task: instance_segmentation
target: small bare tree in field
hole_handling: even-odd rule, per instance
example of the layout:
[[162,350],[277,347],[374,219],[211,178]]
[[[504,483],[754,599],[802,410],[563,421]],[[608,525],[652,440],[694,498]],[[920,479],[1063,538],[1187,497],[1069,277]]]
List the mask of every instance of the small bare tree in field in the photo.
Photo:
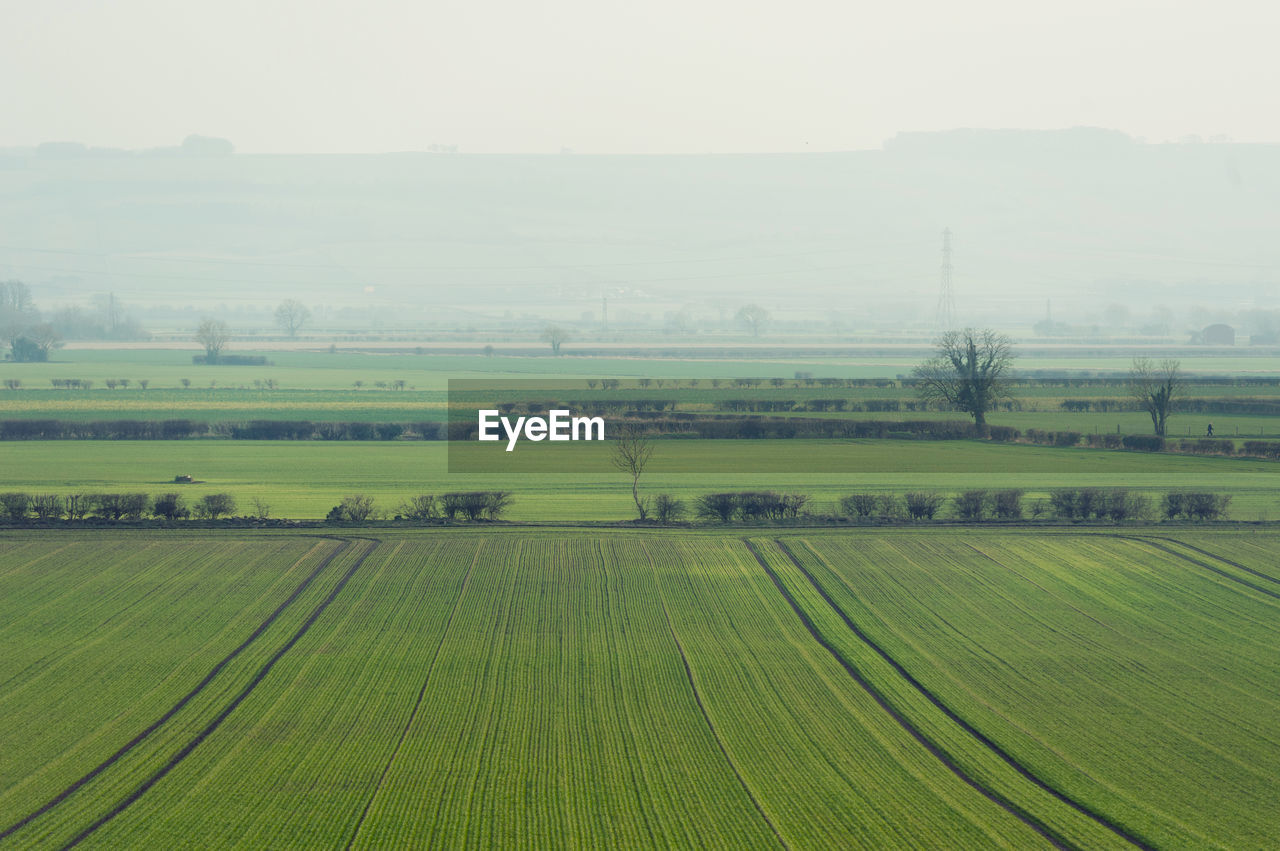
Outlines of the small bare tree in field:
[[1167,419],[1176,409],[1176,398],[1183,388],[1180,372],[1180,362],[1172,359],[1166,359],[1157,364],[1146,358],[1134,358],[1130,372],[1129,381],[1130,391],[1140,406],[1151,418],[1155,434],[1161,436],[1166,435]]
[[618,431],[613,443],[611,461],[616,468],[631,476],[633,497],[640,521],[647,520],[648,508],[647,500],[642,500],[638,494],[638,481],[650,460],[654,451],[653,438],[635,426],[623,426]]
[[205,347],[207,362],[211,364],[216,363],[223,349],[230,338],[230,330],[226,323],[220,320],[204,319],[198,327],[195,336],[195,340]]
[[274,315],[276,324],[292,338],[297,336],[297,332],[311,317],[309,309],[301,302],[295,299],[287,299],[278,306]]
[[542,333],[541,338],[550,344],[554,355],[556,356],[560,355],[562,344],[568,340],[570,336],[569,332],[565,329],[555,325],[550,325],[545,328]]

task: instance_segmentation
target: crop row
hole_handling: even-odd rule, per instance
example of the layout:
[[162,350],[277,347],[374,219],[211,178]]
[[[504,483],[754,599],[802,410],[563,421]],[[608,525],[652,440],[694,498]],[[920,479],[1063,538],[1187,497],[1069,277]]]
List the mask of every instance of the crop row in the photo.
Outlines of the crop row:
[[[241,540],[216,549],[195,538],[174,547],[159,540],[144,548],[125,540],[103,547],[93,538],[62,545],[31,568],[5,574],[14,584],[12,600],[30,605],[25,617],[14,617],[9,642],[21,667],[6,681],[0,743],[25,771],[8,779],[0,793],[3,832],[55,801],[57,805],[16,832],[14,838],[66,838],[104,812],[214,714],[219,701],[265,659],[295,616],[291,606],[274,622],[271,613],[300,591],[297,602],[304,604],[331,581],[323,566],[337,550],[336,542],[279,538],[265,546]],[[63,591],[38,604],[30,598],[49,586]],[[145,732],[173,706],[182,709],[150,733]],[[38,569],[46,561],[57,561],[59,575],[49,576]],[[264,623],[273,624],[249,646],[239,647]],[[34,624],[53,624],[58,635],[51,635]],[[219,675],[204,686],[203,679],[215,668]],[[80,789],[77,779],[94,778]],[[61,791],[74,793],[59,801]]]
[[984,539],[978,550],[932,538],[848,542],[827,538],[789,546],[797,559],[845,614],[960,715],[1050,783],[1092,809],[1159,846],[1202,846],[1231,837],[1247,845],[1275,832],[1277,821],[1265,803],[1271,778],[1280,770],[1280,749],[1269,732],[1280,718],[1280,705],[1269,686],[1280,673],[1271,648],[1277,638],[1277,602],[1181,558],[1140,543],[1104,538]]

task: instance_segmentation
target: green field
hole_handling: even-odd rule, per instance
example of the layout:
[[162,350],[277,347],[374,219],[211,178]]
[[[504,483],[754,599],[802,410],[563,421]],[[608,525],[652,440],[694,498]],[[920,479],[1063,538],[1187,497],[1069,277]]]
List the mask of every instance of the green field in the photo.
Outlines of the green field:
[[1274,565],[1278,533],[1132,529],[1122,533],[868,530],[736,534],[686,531],[428,530],[407,533],[372,528],[339,538],[289,533],[11,531],[0,542],[0,832],[3,847],[775,847],[1263,847],[1280,832],[1272,791],[1279,772],[1280,575]]
[[[3,489],[39,493],[181,491],[191,503],[208,492],[230,492],[246,512],[253,497],[267,501],[275,518],[322,518],[345,494],[368,493],[393,514],[399,502],[414,494],[476,489],[505,489],[516,496],[508,517],[520,521],[621,521],[635,517],[629,479],[610,467],[607,444],[522,444],[508,454],[497,444],[464,444],[461,450],[476,457],[473,469],[497,469],[503,472],[450,473],[443,442],[147,441],[0,441]],[[1032,500],[1057,487],[1133,487],[1158,495],[1175,488],[1231,493],[1231,517],[1247,520],[1280,518],[1280,463],[1264,460],[948,441],[673,440],[660,442],[640,485],[645,494],[669,492],[687,501],[716,490],[768,489],[808,494],[817,513],[830,510],[829,502],[856,491],[939,490],[949,494],[972,488],[1023,488]],[[192,474],[198,484],[174,486],[171,479],[177,474]]]

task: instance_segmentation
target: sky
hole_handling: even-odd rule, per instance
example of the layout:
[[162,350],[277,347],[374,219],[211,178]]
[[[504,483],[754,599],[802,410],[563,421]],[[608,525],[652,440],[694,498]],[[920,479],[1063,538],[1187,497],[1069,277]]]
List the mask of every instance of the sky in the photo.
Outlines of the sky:
[[178,145],[189,133],[227,138],[245,153],[362,153],[419,150],[442,144],[477,153],[704,153],[872,150],[899,131],[931,131],[966,127],[1044,129],[1102,126],[1156,143],[1194,135],[1244,142],[1280,142],[1280,63],[1273,44],[1280,13],[1271,2],[1148,0],[880,2],[781,0],[432,0],[425,2],[306,0],[0,0],[0,148],[60,141],[136,149]]

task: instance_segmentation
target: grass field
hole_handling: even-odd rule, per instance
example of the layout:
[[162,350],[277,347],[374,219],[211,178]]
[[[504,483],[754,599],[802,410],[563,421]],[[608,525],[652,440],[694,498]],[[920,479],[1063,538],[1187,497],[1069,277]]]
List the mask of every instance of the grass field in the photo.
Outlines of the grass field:
[[0,708],[0,843],[7,847],[692,847],[1261,847],[1280,832],[1272,796],[1280,761],[1277,643],[1280,637],[1280,578],[1273,565],[1280,534],[1136,529],[1115,533],[872,530],[734,534],[707,531],[427,530],[409,533],[372,529],[339,539],[290,533],[6,532],[0,542]]
[[[321,518],[345,495],[364,492],[390,511],[412,494],[474,489],[505,489],[516,495],[509,519],[529,521],[618,521],[634,517],[629,480],[610,466],[606,444],[522,444],[509,454],[496,444],[465,444],[455,449],[474,462],[468,469],[497,469],[503,472],[451,473],[444,442],[144,441],[0,441],[3,489],[30,492],[183,492],[191,503],[207,492],[230,492],[247,512],[254,497],[266,500],[276,518]],[[1024,488],[1030,501],[1054,487],[1133,487],[1160,494],[1176,488],[1231,493],[1231,517],[1248,520],[1280,518],[1280,463],[1261,460],[995,444],[967,441],[671,441],[661,441],[640,486],[645,494],[669,492],[687,500],[717,490],[769,489],[802,493],[821,504],[856,491],[938,490],[951,493],[973,488]],[[171,479],[181,473],[192,474],[199,484],[174,486]]]
[[[797,372],[811,373],[814,377],[873,378],[906,375],[921,361],[921,346],[900,355],[816,352],[812,357],[775,357],[766,346],[735,357],[666,356],[661,348],[646,357],[574,356],[569,346],[565,357],[479,355],[484,343],[477,343],[473,354],[411,354],[338,351],[330,355],[322,346],[314,351],[255,350],[233,345],[228,354],[264,356],[272,366],[195,366],[190,357],[199,351],[127,348],[55,350],[50,363],[0,364],[0,380],[13,378],[32,388],[49,388],[51,378],[90,379],[101,389],[107,379],[147,380],[154,389],[179,388],[184,378],[194,387],[251,388],[255,380],[275,379],[283,389],[350,390],[357,380],[367,386],[403,379],[416,390],[442,390],[448,378],[483,378],[497,376],[532,378],[725,378],[755,377],[792,379]],[[1188,373],[1202,375],[1278,376],[1280,368],[1272,351],[1259,351],[1246,355],[1181,357],[1182,366]],[[1078,357],[1019,357],[1017,367],[1027,373],[1041,370],[1127,373],[1132,359],[1085,348]]]

